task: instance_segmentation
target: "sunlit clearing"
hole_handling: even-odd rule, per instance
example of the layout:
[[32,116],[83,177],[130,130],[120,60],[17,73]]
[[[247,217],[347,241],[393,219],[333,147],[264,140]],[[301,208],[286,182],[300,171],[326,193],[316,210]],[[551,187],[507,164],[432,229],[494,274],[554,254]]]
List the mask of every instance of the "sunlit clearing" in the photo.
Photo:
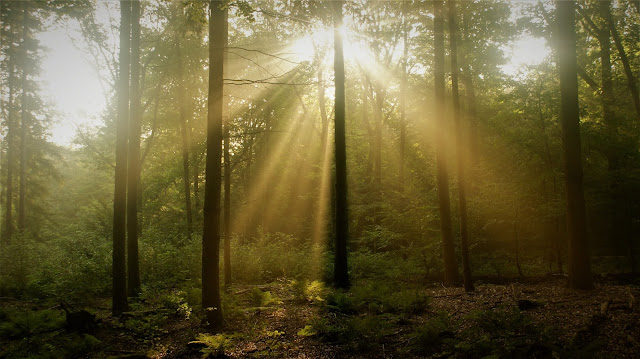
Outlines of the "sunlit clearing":
[[502,66],[502,71],[509,76],[516,76],[523,65],[539,65],[549,54],[549,50],[544,39],[526,36],[513,43],[513,45],[505,51],[507,56],[510,60],[507,64]]

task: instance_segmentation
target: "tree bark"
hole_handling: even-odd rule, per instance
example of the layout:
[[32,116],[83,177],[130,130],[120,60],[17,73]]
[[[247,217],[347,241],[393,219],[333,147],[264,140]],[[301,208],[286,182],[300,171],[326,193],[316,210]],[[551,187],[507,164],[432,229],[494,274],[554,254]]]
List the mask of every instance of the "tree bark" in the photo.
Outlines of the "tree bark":
[[26,63],[28,56],[27,42],[29,37],[29,1],[23,1],[23,16],[21,53],[25,62],[22,67],[21,82],[22,89],[21,100],[20,146],[20,159],[19,180],[20,182],[18,208],[18,231],[21,232],[25,230],[26,211],[25,207],[26,203],[26,196],[27,156],[27,140],[29,116],[28,112],[27,99],[28,96],[27,91],[27,71],[28,67]]
[[461,117],[461,111],[458,81],[459,70],[457,58],[457,43],[458,32],[456,22],[456,3],[452,0],[448,0],[448,16],[449,30],[450,52],[453,107],[453,114],[456,130],[458,186],[459,208],[459,218],[460,238],[463,267],[463,280],[465,291],[469,292],[474,290],[470,266],[468,244],[468,227],[467,204],[466,192],[467,188],[466,177],[466,162],[464,134],[464,128]]
[[400,88],[400,123],[399,146],[399,155],[400,165],[398,177],[399,187],[400,192],[404,192],[405,182],[405,167],[406,157],[405,153],[406,147],[406,132],[407,128],[406,111],[406,107],[408,68],[408,53],[409,49],[408,42],[408,36],[409,30],[407,22],[408,8],[409,2],[405,1],[403,4],[403,46],[402,69],[402,74]]
[[209,4],[209,75],[207,137],[207,151],[205,181],[205,187],[202,262],[202,305],[206,313],[206,319],[210,328],[217,329],[223,326],[223,322],[220,293],[219,272],[220,240],[221,164],[223,108],[223,79],[225,36],[226,9],[220,8],[225,4],[221,1],[211,0]]
[[140,126],[142,113],[141,108],[140,65],[140,19],[141,15],[140,0],[133,0],[132,4],[131,23],[131,95],[129,129],[127,201],[127,242],[128,292],[129,296],[139,296],[141,288],[138,247],[138,191],[140,179],[140,142],[141,130]]
[[343,19],[343,1],[336,1],[332,4],[334,8],[334,61],[335,83],[335,155],[336,177],[336,208],[335,219],[336,227],[334,267],[334,284],[337,288],[346,289],[350,287],[347,259],[348,255],[347,249],[348,237],[347,171],[346,160],[345,102],[345,85],[343,41],[340,31]]
[[437,123],[436,155],[437,169],[437,182],[440,216],[440,221],[444,268],[444,280],[445,284],[450,285],[459,281],[459,275],[453,239],[449,191],[446,138],[448,134],[444,108],[445,98],[444,44],[444,26],[443,1],[434,1],[434,69],[435,115]]
[[113,316],[118,316],[128,310],[125,254],[126,242],[126,196],[127,174],[127,137],[129,117],[129,80],[131,13],[131,0],[121,0],[119,67],[119,75],[117,85],[116,151],[113,227],[113,262],[112,267],[113,293],[112,312]]
[[[232,284],[231,265],[231,177],[230,154],[230,124],[229,99],[228,94],[224,98],[223,108],[224,144],[224,231],[224,278],[225,290],[229,291]],[[225,35],[225,45],[223,62],[224,62],[223,68],[226,78],[228,74],[228,20],[228,13],[225,12],[225,27],[224,31]]]
[[571,288],[582,289],[588,289],[593,287],[590,264],[583,185],[583,176],[581,152],[576,51],[575,14],[575,1],[556,0],[556,18],[563,21],[556,21],[557,31],[557,50],[561,97],[561,119],[565,160],[565,177],[567,192],[567,227],[569,260],[568,271],[568,284]]
[[8,59],[9,63],[8,87],[9,89],[7,109],[7,132],[6,137],[7,159],[7,175],[5,187],[6,195],[4,223],[3,242],[5,243],[9,243],[13,234],[13,180],[14,154],[14,147],[13,140],[15,128],[14,123],[15,108],[14,99],[14,87],[15,71],[13,63],[14,60],[11,57]]

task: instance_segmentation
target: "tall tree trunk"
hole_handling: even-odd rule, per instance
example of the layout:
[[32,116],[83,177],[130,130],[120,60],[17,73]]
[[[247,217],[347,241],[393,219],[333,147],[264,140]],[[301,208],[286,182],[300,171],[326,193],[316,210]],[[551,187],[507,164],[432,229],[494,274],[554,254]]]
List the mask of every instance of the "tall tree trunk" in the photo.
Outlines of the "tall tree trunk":
[[334,61],[335,83],[335,150],[336,184],[335,190],[336,200],[336,208],[335,219],[336,227],[334,269],[334,283],[337,288],[347,289],[350,285],[347,260],[348,255],[347,248],[349,231],[348,226],[347,181],[346,150],[345,111],[345,80],[344,67],[343,40],[339,30],[342,25],[343,17],[343,1],[334,1],[333,5],[334,9]]
[[[222,98],[224,98],[223,106],[224,146],[224,231],[224,276],[225,290],[229,291],[232,284],[231,267],[231,179],[230,152],[230,123],[229,98],[228,94]],[[228,75],[228,48],[229,44],[228,33],[228,13],[225,11],[225,44],[223,66],[225,77]]]
[[[375,94],[374,117],[375,121],[374,128],[374,179],[375,189],[377,193],[381,193],[382,177],[382,125],[384,102],[384,91],[382,81],[378,79],[374,81],[375,85]],[[379,219],[379,213],[375,213],[376,223]]]
[[469,65],[470,59],[470,52],[466,46],[471,40],[469,35],[467,10],[462,12],[462,16],[463,30],[462,28],[463,54],[464,62],[462,65],[462,81],[466,92],[467,108],[469,119],[470,130],[469,151],[470,155],[468,161],[472,167],[478,162],[479,153],[478,120],[476,94],[474,81],[475,77]]
[[7,132],[6,137],[7,159],[7,175],[5,187],[6,195],[4,223],[3,240],[4,243],[9,243],[13,234],[13,220],[12,216],[13,212],[12,206],[13,202],[13,178],[14,156],[14,115],[15,117],[14,91],[15,71],[13,63],[14,59],[8,58],[9,64],[8,86],[9,90],[7,109]]
[[21,53],[25,62],[22,67],[21,82],[22,89],[21,102],[20,144],[20,160],[19,179],[20,183],[18,209],[18,231],[21,232],[25,230],[26,209],[25,211],[26,198],[27,152],[27,139],[29,116],[27,107],[27,86],[27,71],[28,67],[26,64],[28,57],[27,41],[29,36],[29,1],[23,1],[23,16]]
[[405,153],[406,147],[406,133],[407,127],[406,112],[406,108],[408,59],[408,53],[409,49],[408,40],[408,36],[409,30],[407,20],[409,2],[405,1],[403,4],[403,46],[402,69],[402,74],[400,88],[400,123],[399,146],[399,155],[400,165],[398,179],[400,192],[404,192],[405,180],[405,167],[406,157]]
[[448,133],[445,115],[445,102],[444,39],[444,26],[443,1],[434,1],[434,55],[435,115],[437,123],[436,155],[437,167],[437,182],[440,216],[440,221],[444,268],[444,280],[445,284],[450,285],[456,283],[459,278],[459,274],[454,245],[452,228],[449,192],[446,139]]
[[586,227],[586,218],[583,185],[583,175],[581,153],[577,73],[575,19],[575,1],[556,0],[556,18],[563,21],[557,21],[558,67],[561,95],[561,119],[565,159],[565,177],[567,192],[567,227],[569,260],[568,271],[569,280],[568,284],[571,288],[586,289],[593,287],[590,263],[588,239]]
[[320,54],[316,52],[316,55],[318,79],[317,87],[319,108],[320,109],[321,123],[321,132],[322,150],[322,154],[325,154],[325,149],[327,145],[328,131],[328,127],[329,123],[326,109],[325,88],[321,56]]
[[[551,203],[552,202],[558,200],[557,180],[548,137],[546,131],[546,125],[543,112],[542,93],[544,84],[542,80],[539,89],[538,87],[537,98],[538,118],[540,122],[541,129],[544,140],[545,156],[546,154],[545,162],[552,176],[552,191],[547,200]],[[555,256],[556,266],[558,273],[563,273],[560,240],[561,240],[560,231],[558,224],[560,222],[559,215],[556,214],[553,219],[553,230],[550,230],[548,234],[551,242],[551,250],[553,254],[551,257]]]
[[125,254],[126,242],[126,196],[127,174],[127,137],[129,117],[129,76],[130,54],[131,6],[131,0],[121,0],[120,38],[119,61],[119,72],[117,92],[116,146],[116,156],[114,202],[113,227],[113,254],[112,275],[113,285],[112,294],[113,298],[112,307],[112,315],[117,316],[128,310]]
[[453,103],[453,115],[456,128],[457,160],[459,207],[459,215],[460,237],[463,267],[463,279],[465,291],[469,292],[474,290],[470,266],[468,244],[468,225],[466,192],[467,188],[466,177],[466,151],[464,137],[464,128],[461,117],[460,94],[459,96],[458,80],[459,70],[457,58],[457,40],[458,32],[456,22],[456,3],[452,0],[448,0],[448,17],[449,29],[450,51],[452,91]]
[[183,63],[180,40],[178,36],[176,39],[176,45],[178,61],[177,61],[179,81],[178,95],[179,99],[179,115],[182,144],[183,180],[185,203],[185,208],[187,224],[187,241],[191,242],[193,227],[193,221],[190,185],[191,181],[189,160],[191,147],[190,142],[190,131],[187,116],[186,99],[185,92],[187,86],[184,73],[186,69]]
[[221,304],[219,276],[220,239],[221,171],[223,104],[223,84],[224,50],[226,39],[225,33],[226,9],[222,9],[224,1],[210,0],[209,5],[209,75],[207,137],[207,151],[205,181],[205,187],[202,262],[202,305],[206,313],[206,319],[210,327],[216,329],[221,327],[223,323]]
[[129,296],[138,296],[141,289],[138,248],[138,190],[140,179],[140,157],[141,115],[140,60],[140,19],[141,15],[140,0],[133,0],[132,4],[131,21],[131,82],[129,131],[127,201],[127,241],[128,291]]

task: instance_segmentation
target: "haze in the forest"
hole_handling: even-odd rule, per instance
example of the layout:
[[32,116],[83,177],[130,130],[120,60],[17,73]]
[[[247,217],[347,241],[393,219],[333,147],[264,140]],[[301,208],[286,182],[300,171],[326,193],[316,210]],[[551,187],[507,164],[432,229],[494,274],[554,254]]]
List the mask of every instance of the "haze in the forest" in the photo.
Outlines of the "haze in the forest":
[[382,1],[264,0],[1,0],[0,5],[0,358],[37,357],[341,357],[572,358],[631,357],[640,350],[637,265],[640,233],[640,3],[636,0],[595,1],[417,0]]

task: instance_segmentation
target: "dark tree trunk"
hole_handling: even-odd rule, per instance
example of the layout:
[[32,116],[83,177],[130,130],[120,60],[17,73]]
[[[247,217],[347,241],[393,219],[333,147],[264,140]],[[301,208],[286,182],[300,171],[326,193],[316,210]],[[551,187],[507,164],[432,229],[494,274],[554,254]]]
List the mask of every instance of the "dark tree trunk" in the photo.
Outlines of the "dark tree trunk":
[[117,84],[117,107],[116,134],[116,156],[114,202],[113,227],[113,259],[112,270],[113,290],[112,315],[117,316],[128,310],[127,295],[126,268],[125,252],[126,244],[126,196],[127,174],[127,137],[129,117],[129,75],[130,53],[131,7],[131,1],[121,0],[120,44],[119,57],[119,75]]
[[[231,267],[231,180],[230,151],[230,125],[229,98],[225,95],[223,104],[224,148],[224,231],[224,276],[225,290],[229,291],[232,284]],[[228,72],[228,17],[224,21],[225,27],[224,31],[225,35],[224,64],[223,69],[225,74]],[[226,18],[229,14],[225,12]]]
[[571,288],[586,289],[593,287],[590,263],[588,239],[586,227],[586,218],[583,185],[583,175],[581,153],[577,73],[575,19],[575,1],[556,0],[556,18],[563,21],[557,21],[558,66],[561,95],[561,119],[565,159],[565,176],[567,192],[567,228],[569,261],[568,270],[569,279],[568,284]]
[[343,40],[339,31],[343,17],[342,10],[344,1],[334,1],[333,5],[334,9],[334,60],[335,82],[335,150],[336,184],[335,190],[336,200],[336,211],[335,215],[336,221],[334,271],[334,283],[337,288],[347,289],[350,285],[347,262],[348,224],[347,183],[346,148],[345,117],[345,82],[343,48]]
[[459,276],[453,238],[449,192],[446,139],[448,133],[445,115],[445,91],[444,50],[444,26],[443,1],[434,1],[434,73],[435,95],[435,115],[437,123],[436,155],[437,167],[437,183],[439,203],[442,244],[444,267],[444,280],[445,284],[450,285],[458,282]]
[[205,186],[202,264],[202,305],[206,313],[206,318],[209,327],[216,329],[222,327],[223,323],[221,304],[219,276],[220,238],[221,172],[223,103],[223,76],[224,58],[226,9],[221,9],[223,2],[212,0],[209,4],[209,79],[208,102],[207,141],[207,151],[205,181]]
[[519,220],[517,204],[516,205],[514,223],[513,222],[514,230],[514,243],[515,257],[516,265],[519,277],[522,278],[523,274],[520,261],[520,243],[518,227],[519,227]]
[[19,180],[20,182],[18,208],[18,231],[21,232],[25,230],[26,210],[25,211],[26,197],[27,156],[27,140],[29,116],[27,106],[28,97],[27,90],[27,71],[28,67],[26,64],[29,54],[28,53],[27,43],[29,36],[29,1],[23,1],[23,15],[21,52],[25,63],[22,67],[21,82],[22,87],[21,104],[20,142],[20,159]]
[[132,0],[131,27],[131,102],[130,106],[128,160],[127,215],[127,241],[128,291],[129,296],[138,296],[141,290],[138,249],[138,190],[140,179],[140,136],[141,130],[140,126],[142,113],[141,112],[140,63],[140,19],[141,15],[140,0]]
[[459,215],[460,237],[463,267],[463,279],[465,291],[469,292],[474,290],[473,282],[471,274],[468,245],[468,227],[467,204],[466,192],[467,188],[466,179],[466,148],[464,138],[464,127],[462,123],[461,114],[460,98],[458,84],[458,80],[459,70],[457,58],[457,40],[458,32],[456,22],[456,3],[452,0],[448,0],[448,17],[449,29],[450,51],[452,91],[453,103],[453,113],[456,130],[458,186],[459,204]]

